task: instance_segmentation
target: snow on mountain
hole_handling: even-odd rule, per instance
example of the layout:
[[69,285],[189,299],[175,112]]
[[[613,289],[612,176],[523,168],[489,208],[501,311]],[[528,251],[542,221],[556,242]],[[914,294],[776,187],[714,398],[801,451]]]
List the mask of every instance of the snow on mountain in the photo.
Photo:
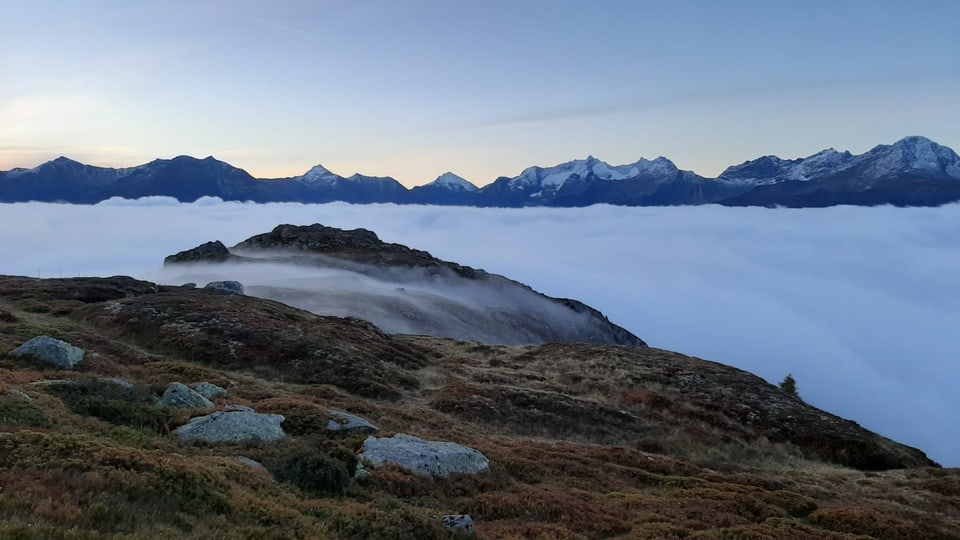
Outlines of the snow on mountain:
[[333,173],[321,165],[316,165],[300,177],[303,182],[311,184],[332,184],[340,177]]
[[424,186],[435,186],[457,191],[466,191],[473,192],[478,190],[477,186],[463,178],[451,172],[446,172],[438,177],[433,181]]
[[942,146],[924,137],[916,136],[909,136],[891,145],[879,145],[862,155],[857,157],[857,161],[863,164],[861,175],[872,178],[879,178],[902,172],[938,172],[955,179],[960,179],[960,157],[950,149]]
[[776,156],[766,156],[729,167],[717,179],[731,185],[765,185],[788,181],[812,181],[848,172],[863,180],[874,180],[906,173],[938,173],[960,180],[960,157],[950,149],[939,145],[923,137],[914,136],[905,138],[891,145],[880,145],[863,154],[854,155],[849,152],[839,152],[831,148],[807,157],[791,160],[784,160]]
[[569,161],[552,167],[544,168],[536,166],[527,168],[517,177],[511,179],[511,186],[515,188],[539,186],[550,189],[557,189],[574,175],[584,178],[592,176],[602,180],[617,181],[644,175],[662,179],[672,178],[678,171],[677,167],[667,158],[659,157],[653,160],[641,159],[635,163],[626,165],[612,166],[592,156],[588,156],[586,159]]

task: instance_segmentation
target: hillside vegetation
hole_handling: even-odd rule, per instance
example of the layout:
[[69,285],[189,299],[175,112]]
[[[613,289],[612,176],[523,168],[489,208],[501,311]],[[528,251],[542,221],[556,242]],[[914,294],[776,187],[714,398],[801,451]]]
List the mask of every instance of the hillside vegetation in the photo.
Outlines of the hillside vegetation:
[[[471,514],[478,538],[837,538],[960,538],[960,471],[940,468],[917,449],[904,446],[816,408],[753,375],[731,367],[653,348],[571,344],[513,347],[384,333],[365,321],[320,316],[276,302],[210,290],[160,286],[127,278],[34,279],[6,276],[0,284],[0,538],[458,538],[439,522],[444,514]],[[373,421],[384,435],[403,433],[470,446],[490,458],[489,472],[445,478],[418,476],[397,467],[368,468],[369,476],[358,474],[357,452],[366,437],[326,431],[327,410],[347,411]],[[196,383],[203,380],[229,389],[216,406],[245,405],[264,413],[283,414],[286,438],[278,442],[207,444],[181,442],[172,431],[206,411],[158,406],[153,401],[171,382]],[[39,334],[52,336],[84,349],[87,355],[76,370],[64,371],[8,353]]]

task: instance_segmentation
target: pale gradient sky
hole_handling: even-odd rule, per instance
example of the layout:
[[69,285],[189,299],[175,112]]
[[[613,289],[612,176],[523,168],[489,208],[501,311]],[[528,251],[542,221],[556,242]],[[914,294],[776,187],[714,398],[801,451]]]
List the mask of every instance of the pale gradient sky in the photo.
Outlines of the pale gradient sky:
[[712,177],[727,166],[767,154],[798,158],[828,147],[859,152],[915,133],[960,150],[960,0],[705,1],[432,0],[270,1],[0,0],[0,170],[32,166],[61,155],[101,166],[131,166],[159,157],[214,155],[261,177],[298,175],[319,162],[339,174],[391,175],[408,186],[425,183],[449,169],[482,186],[499,176],[513,176],[529,165],[550,165],[591,154],[614,165],[664,155],[681,167]]

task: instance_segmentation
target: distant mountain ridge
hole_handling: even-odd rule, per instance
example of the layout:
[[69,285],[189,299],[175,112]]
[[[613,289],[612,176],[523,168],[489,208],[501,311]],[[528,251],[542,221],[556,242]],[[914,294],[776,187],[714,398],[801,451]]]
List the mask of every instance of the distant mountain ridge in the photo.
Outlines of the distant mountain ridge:
[[200,159],[187,156],[155,160],[141,166],[116,169],[91,166],[60,157],[32,169],[19,168],[0,173],[0,202],[44,201],[92,204],[114,197],[170,196],[186,203],[207,196],[239,201],[324,203],[329,202],[460,205],[486,207],[519,207],[532,206],[577,207],[601,203],[632,206],[719,204],[733,206],[821,207],[842,204],[863,205],[936,206],[960,200],[960,157],[953,150],[920,136],[909,136],[890,145],[880,145],[860,155],[827,149],[807,157],[788,160],[769,155],[726,168],[716,179],[681,170],[665,156],[614,167],[592,156],[547,167],[531,166],[514,177],[501,177],[481,188],[449,171],[428,184],[408,189],[393,178],[356,174],[344,178],[319,165],[296,177],[259,180],[243,170],[211,157]]

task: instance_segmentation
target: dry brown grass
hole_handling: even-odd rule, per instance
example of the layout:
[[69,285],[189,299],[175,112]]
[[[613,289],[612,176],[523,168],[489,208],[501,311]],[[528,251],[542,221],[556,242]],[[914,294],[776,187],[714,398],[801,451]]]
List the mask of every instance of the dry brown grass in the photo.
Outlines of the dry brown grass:
[[[353,323],[345,325],[253,299],[229,300],[200,291],[155,292],[134,282],[56,283],[52,289],[0,278],[0,413],[10,390],[23,391],[33,399],[26,408],[11,404],[0,441],[0,538],[446,538],[438,517],[448,513],[469,513],[476,519],[478,538],[960,538],[960,470],[928,468],[867,472],[829,463],[816,451],[821,441],[806,438],[807,409],[746,373],[666,351],[584,346],[498,347],[425,338],[383,336]],[[159,432],[111,423],[71,411],[47,383],[53,379],[82,380],[99,377],[122,377],[160,391],[170,382],[210,381],[230,388],[230,402],[286,415],[290,438],[276,445],[184,445]],[[325,434],[326,410],[333,408],[359,413],[382,427],[384,435],[401,432],[473,446],[491,458],[491,472],[476,476],[445,479],[422,478],[396,468],[374,469],[370,478],[335,496],[313,494],[235,460],[238,454],[256,459],[275,469],[294,456],[317,452],[348,465],[363,438]],[[37,333],[50,333],[82,345],[92,354],[77,373],[60,372],[2,354]],[[867,445],[896,459],[910,459],[910,452],[847,430],[847,424],[831,420],[824,427],[825,436]],[[300,376],[316,365],[296,362],[305,347],[322,346],[335,373]],[[169,325],[213,310],[217,320],[192,337]],[[132,322],[103,308],[114,301],[160,325]],[[801,423],[781,431],[784,415],[797,415]],[[29,421],[31,406],[44,413],[46,423]]]

